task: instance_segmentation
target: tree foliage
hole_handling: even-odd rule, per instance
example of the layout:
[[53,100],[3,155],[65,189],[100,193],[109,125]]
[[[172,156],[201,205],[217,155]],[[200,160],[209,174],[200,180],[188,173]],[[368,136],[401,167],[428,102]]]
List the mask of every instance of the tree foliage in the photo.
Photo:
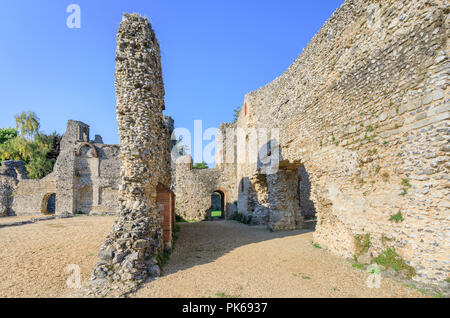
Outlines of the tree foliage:
[[35,135],[39,133],[39,129],[40,125],[39,118],[34,112],[30,111],[25,111],[20,114],[16,115],[15,114],[16,128],[24,138],[32,139]]
[[210,168],[208,166],[208,164],[203,161],[203,162],[195,164],[193,167],[193,169],[206,169]]
[[38,179],[43,177],[52,172],[57,157],[59,153],[59,141],[61,137],[55,132],[49,135],[35,131],[39,126],[39,119],[33,112],[26,112],[29,114],[22,116],[16,116],[16,120],[20,129],[20,136],[15,129],[0,129],[0,138],[5,139],[0,144],[0,160],[21,160],[25,162],[29,178]]
[[0,145],[9,140],[14,138],[18,136],[18,131],[12,128],[8,128],[2,129],[0,127]]

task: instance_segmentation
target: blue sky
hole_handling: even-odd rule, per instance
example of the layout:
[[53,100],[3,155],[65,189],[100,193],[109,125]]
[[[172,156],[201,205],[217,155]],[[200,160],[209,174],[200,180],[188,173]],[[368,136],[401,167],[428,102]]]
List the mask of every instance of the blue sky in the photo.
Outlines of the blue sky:
[[[102,134],[105,143],[118,143],[117,128],[115,117],[114,67],[116,32],[124,12],[137,12],[149,18],[160,42],[166,95],[166,114],[174,117],[176,126],[193,130],[194,120],[202,119],[204,128],[217,127],[223,122],[233,121],[233,110],[241,106],[245,94],[267,84],[285,71],[324,23],[341,4],[343,0],[306,1],[300,0],[164,0],[130,1],[96,0],[45,0],[40,1],[2,0],[0,6],[0,127],[14,126],[14,115],[25,110],[35,111],[41,119],[41,129],[48,133],[55,131],[63,133],[68,119],[79,120],[91,125],[91,135]],[[81,7],[81,29],[69,29],[66,25],[66,7],[74,2]]]

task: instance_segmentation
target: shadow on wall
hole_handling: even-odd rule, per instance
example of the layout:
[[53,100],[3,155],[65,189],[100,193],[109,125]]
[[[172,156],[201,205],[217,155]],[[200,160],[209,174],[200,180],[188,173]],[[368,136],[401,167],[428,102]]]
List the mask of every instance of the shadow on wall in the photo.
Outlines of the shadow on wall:
[[299,174],[298,191],[299,201],[301,213],[305,219],[311,219],[315,218],[316,214],[316,209],[314,203],[311,199],[311,184],[309,174],[304,166],[299,168]]

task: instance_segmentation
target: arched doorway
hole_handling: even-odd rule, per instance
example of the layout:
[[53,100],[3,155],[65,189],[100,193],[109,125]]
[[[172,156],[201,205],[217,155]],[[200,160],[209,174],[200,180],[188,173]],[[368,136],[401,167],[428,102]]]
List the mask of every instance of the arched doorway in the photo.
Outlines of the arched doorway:
[[49,193],[44,196],[41,207],[41,213],[46,214],[54,214],[55,212],[56,198],[56,194],[54,193]]
[[212,218],[223,219],[226,217],[226,207],[228,199],[227,197],[227,193],[224,189],[220,188],[216,190],[211,194],[211,216]]

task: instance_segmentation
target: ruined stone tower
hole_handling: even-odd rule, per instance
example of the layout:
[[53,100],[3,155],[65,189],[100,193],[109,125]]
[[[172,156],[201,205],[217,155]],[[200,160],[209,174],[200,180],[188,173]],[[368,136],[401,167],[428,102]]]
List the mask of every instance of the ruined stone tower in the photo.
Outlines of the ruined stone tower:
[[159,268],[157,264],[157,256],[164,248],[162,228],[162,217],[156,203],[158,185],[170,189],[170,153],[169,148],[170,136],[162,114],[164,107],[164,91],[160,58],[160,48],[151,25],[147,19],[135,14],[124,14],[117,36],[117,43],[115,80],[117,103],[116,111],[120,138],[120,154],[122,162],[119,196],[120,214],[99,253],[99,260],[93,273],[93,286],[104,286],[104,284],[122,282],[128,288],[132,288],[138,283],[144,282],[148,276],[159,276]]

